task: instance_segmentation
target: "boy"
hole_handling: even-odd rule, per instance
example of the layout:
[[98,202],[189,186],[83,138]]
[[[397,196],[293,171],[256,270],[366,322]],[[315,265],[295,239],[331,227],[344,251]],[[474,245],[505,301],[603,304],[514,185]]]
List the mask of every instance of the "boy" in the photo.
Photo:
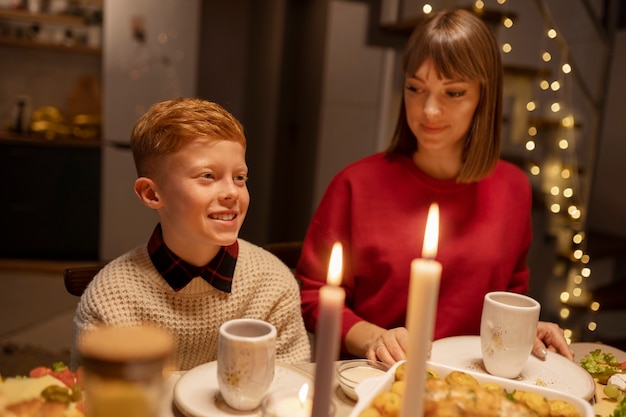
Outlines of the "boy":
[[133,129],[130,142],[138,176],[133,189],[143,205],[157,212],[159,220],[147,244],[131,250],[108,264],[92,281],[81,298],[74,319],[74,345],[72,364],[74,368],[78,365],[76,346],[82,332],[103,324],[116,325],[156,324],[169,330],[175,335],[177,346],[173,364],[176,369],[185,370],[216,359],[219,325],[230,319],[244,317],[261,319],[272,323],[277,329],[277,361],[289,363],[310,361],[310,347],[301,315],[298,285],[288,267],[272,254],[237,237],[250,203],[246,184],[248,169],[245,161],[246,141],[242,126],[232,115],[215,103],[193,98],[182,98],[157,103],[140,118]]

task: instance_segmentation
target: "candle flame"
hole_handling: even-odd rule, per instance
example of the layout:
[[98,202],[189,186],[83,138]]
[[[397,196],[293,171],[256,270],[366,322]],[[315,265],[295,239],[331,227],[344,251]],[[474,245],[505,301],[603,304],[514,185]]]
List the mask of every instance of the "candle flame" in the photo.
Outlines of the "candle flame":
[[301,404],[304,405],[306,401],[308,393],[309,385],[305,383],[306,384],[303,384],[299,391],[299,392],[298,396]]
[[327,278],[327,283],[331,285],[340,285],[342,277],[342,246],[340,242],[336,242],[332,249],[329,265],[328,277]]
[[437,203],[432,203],[429,209],[426,226],[422,254],[423,258],[433,259],[437,256],[437,251],[439,231],[439,208]]

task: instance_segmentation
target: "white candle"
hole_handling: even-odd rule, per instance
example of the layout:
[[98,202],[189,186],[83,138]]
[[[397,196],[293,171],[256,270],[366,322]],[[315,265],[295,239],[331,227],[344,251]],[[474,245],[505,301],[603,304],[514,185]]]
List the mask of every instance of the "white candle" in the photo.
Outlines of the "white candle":
[[437,253],[439,221],[439,212],[437,203],[432,203],[429,210],[422,253],[422,258],[416,259],[412,261],[406,324],[409,336],[405,375],[406,380],[405,393],[409,394],[403,396],[400,413],[400,417],[409,417],[422,416],[424,408],[424,394],[426,375],[426,363],[428,359],[428,348],[434,332],[434,326],[442,265],[434,259]]
[[273,416],[278,417],[310,417],[311,413],[312,405],[311,399],[307,398],[308,388],[308,384],[304,384],[300,389],[298,398],[294,397],[288,397],[279,399],[273,411]]
[[339,286],[342,278],[342,247],[340,243],[334,243],[329,264],[329,270],[326,285],[320,288],[319,299],[319,316],[315,336],[316,341],[315,354],[315,360],[316,364],[314,386],[312,413],[312,417],[328,417],[333,383],[335,362],[339,356],[342,313],[345,299],[345,291]]

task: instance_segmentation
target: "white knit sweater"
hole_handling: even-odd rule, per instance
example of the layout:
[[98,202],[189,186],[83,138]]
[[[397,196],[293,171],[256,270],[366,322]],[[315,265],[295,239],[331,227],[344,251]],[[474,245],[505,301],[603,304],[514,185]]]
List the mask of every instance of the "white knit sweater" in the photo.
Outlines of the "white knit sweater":
[[184,288],[178,292],[174,292],[152,264],[146,246],[137,247],[109,263],[92,281],[80,299],[74,319],[74,342],[72,352],[72,369],[79,365],[76,347],[82,331],[92,329],[99,324],[128,325],[152,323],[170,330],[177,338],[177,348],[174,360],[174,367],[179,370],[187,370],[204,363],[216,360],[219,328],[222,323],[233,318],[253,318],[265,320],[273,324],[277,330],[276,360],[285,363],[309,362],[311,354],[309,342],[301,314],[299,288],[291,271],[277,257],[265,250],[239,238],[239,253],[233,279],[232,292],[228,293],[217,290],[201,278],[195,278]]

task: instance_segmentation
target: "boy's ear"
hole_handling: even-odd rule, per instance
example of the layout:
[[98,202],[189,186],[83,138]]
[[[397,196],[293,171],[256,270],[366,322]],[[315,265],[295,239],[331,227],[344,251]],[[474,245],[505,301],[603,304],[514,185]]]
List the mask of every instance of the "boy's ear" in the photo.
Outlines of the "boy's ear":
[[156,185],[152,179],[145,177],[139,177],[135,182],[134,186],[134,190],[136,194],[143,204],[147,207],[152,209],[156,209],[160,208],[162,204],[156,189]]

